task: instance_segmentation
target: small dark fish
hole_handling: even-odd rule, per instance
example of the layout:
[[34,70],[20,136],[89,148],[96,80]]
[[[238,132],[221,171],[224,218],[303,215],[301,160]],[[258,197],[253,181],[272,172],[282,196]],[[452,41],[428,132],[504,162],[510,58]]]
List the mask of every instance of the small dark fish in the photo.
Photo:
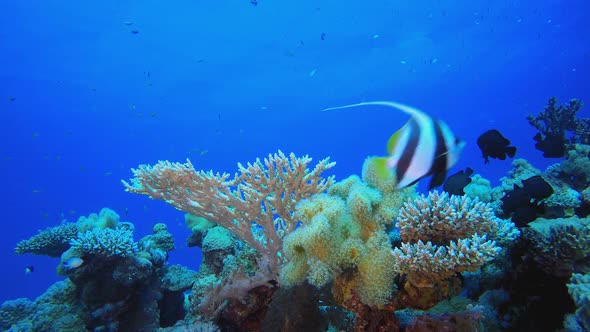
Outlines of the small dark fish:
[[448,193],[452,195],[464,195],[464,189],[467,185],[471,183],[472,180],[470,176],[473,174],[473,170],[469,166],[466,170],[462,170],[448,177],[443,186],[443,190]]
[[17,99],[14,97],[9,97],[8,100],[9,102],[13,102]]
[[221,121],[221,115],[222,114],[218,113],[218,120]]
[[477,143],[482,153],[483,158],[485,159],[485,163],[489,163],[489,157],[496,159],[505,160],[507,156],[514,157],[516,151],[516,147],[510,146],[510,140],[506,139],[497,129],[493,129],[487,131],[478,137]]
[[137,34],[140,32],[137,30],[132,30],[131,33],[133,34]]
[[326,34],[327,33],[322,32],[321,35],[320,39],[321,37],[321,40],[325,40]]
[[535,144],[535,148],[543,152],[543,157],[548,158],[562,158],[565,154],[565,139],[566,138],[552,135],[546,135],[543,137],[542,133],[537,133],[533,138],[537,143]]
[[541,176],[537,175],[522,181],[522,187],[515,185],[513,190],[506,192],[505,196],[501,198],[503,212],[508,215],[512,214],[512,221],[519,226],[523,226],[536,219],[537,215],[543,213],[544,208],[540,201],[552,195],[554,191],[551,185],[544,180]]
[[254,5],[252,6],[257,6],[258,5],[258,1],[256,0],[250,0],[250,4]]
[[30,265],[28,266],[26,266],[25,270],[25,274],[28,275],[34,272],[34,266]]

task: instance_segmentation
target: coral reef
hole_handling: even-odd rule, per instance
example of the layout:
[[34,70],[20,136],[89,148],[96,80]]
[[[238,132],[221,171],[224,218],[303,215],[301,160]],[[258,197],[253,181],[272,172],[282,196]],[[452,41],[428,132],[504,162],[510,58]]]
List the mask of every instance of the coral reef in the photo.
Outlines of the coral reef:
[[590,330],[590,273],[584,274],[579,274],[573,273],[569,284],[567,284],[568,291],[570,295],[573,299],[577,307],[576,311],[575,316],[579,324],[581,324],[586,330]]
[[[171,326],[184,319],[186,312],[184,305],[184,292],[190,289],[193,285],[196,272],[180,266],[169,266],[166,262],[169,251],[174,249],[173,236],[168,232],[165,224],[156,224],[153,229],[153,234],[145,236],[136,243],[133,239],[133,226],[128,223],[120,223],[116,214],[110,210],[103,209],[100,215],[93,215],[89,218],[80,218],[79,222],[74,224],[80,232],[71,240],[69,249],[62,253],[62,261],[59,267],[60,272],[67,276],[67,280],[56,283],[44,294],[34,301],[21,300],[4,304],[0,310],[0,324],[2,330],[15,331],[84,331],[88,330],[101,331],[155,331],[161,327]],[[84,262],[74,268],[65,268],[65,263],[73,257]]]
[[572,218],[548,219],[540,218],[530,223],[528,228],[524,230],[524,237],[529,243],[529,254],[534,261],[541,270],[550,275],[561,278],[569,278],[573,272],[582,273],[590,270],[590,219]]

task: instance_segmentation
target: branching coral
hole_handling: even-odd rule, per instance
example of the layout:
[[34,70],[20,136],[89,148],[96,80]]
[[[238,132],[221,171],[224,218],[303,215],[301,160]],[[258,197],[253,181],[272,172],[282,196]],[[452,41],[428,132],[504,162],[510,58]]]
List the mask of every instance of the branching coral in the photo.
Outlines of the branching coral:
[[[540,131],[535,137],[537,149],[544,151],[544,157],[561,157],[566,151],[566,144],[573,144],[577,143],[586,144],[590,144],[590,119],[586,118],[579,119],[576,116],[582,106],[582,102],[576,99],[571,99],[567,105],[557,105],[557,98],[553,97],[548,102],[544,111],[540,113],[535,117],[531,115],[527,116],[529,123]],[[572,133],[567,138],[567,132]]]
[[107,229],[101,229],[95,228],[93,229],[79,234],[77,238],[71,241],[71,249],[82,256],[89,255],[105,258],[114,257],[125,257],[133,255],[137,250],[137,245],[134,241],[132,232],[128,230],[119,228],[115,229],[105,228]]
[[436,191],[431,191],[427,197],[423,195],[419,198],[405,203],[400,212],[396,226],[400,229],[400,234],[403,242],[415,242],[421,239],[427,239],[435,244],[468,237],[474,234],[486,234],[495,232],[497,224],[495,215],[489,205],[476,199],[472,199],[468,197],[451,195],[445,192],[440,194]]
[[397,225],[403,242],[401,247],[393,249],[393,255],[400,272],[404,273],[412,284],[422,287],[432,285],[460,272],[477,270],[480,266],[494,257],[500,249],[493,240],[487,240],[488,235],[498,239],[499,229],[503,237],[516,238],[518,232],[511,223],[503,222],[496,218],[489,204],[483,203],[477,199],[461,196],[450,196],[446,193],[440,194],[434,190],[427,197],[423,195],[416,199],[408,201],[402,208],[399,215]]
[[288,157],[280,151],[262,160],[258,160],[245,166],[238,164],[239,173],[234,175],[200,171],[196,171],[190,161],[184,164],[161,161],[154,166],[142,165],[133,171],[135,177],[128,183],[123,181],[127,191],[146,195],[154,199],[161,199],[181,210],[213,221],[230,230],[246,243],[258,250],[262,257],[261,263],[263,270],[277,274],[280,266],[284,263],[284,256],[280,255],[284,236],[292,232],[298,222],[293,216],[296,204],[303,199],[324,191],[333,183],[333,178],[322,178],[321,173],[336,165],[327,158],[319,162],[312,171],[307,168],[312,159],[307,156],[298,158],[292,153]]

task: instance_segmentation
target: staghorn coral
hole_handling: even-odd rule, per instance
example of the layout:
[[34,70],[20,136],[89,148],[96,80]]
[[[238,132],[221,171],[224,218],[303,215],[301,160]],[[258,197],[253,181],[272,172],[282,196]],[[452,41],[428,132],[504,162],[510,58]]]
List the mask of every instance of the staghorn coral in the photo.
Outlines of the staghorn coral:
[[574,301],[577,307],[575,315],[576,319],[586,330],[590,330],[590,274],[580,274],[574,273],[571,277],[570,281],[567,285],[568,291],[570,295]]
[[239,173],[234,175],[200,171],[196,171],[190,161],[184,164],[161,161],[154,166],[142,165],[133,170],[134,176],[130,183],[122,181],[128,192],[143,194],[155,199],[161,199],[181,210],[210,220],[230,230],[242,240],[257,250],[263,258],[260,262],[262,271],[269,272],[272,279],[277,275],[280,267],[284,262],[284,257],[280,253],[284,236],[294,230],[297,222],[293,216],[296,204],[303,199],[324,191],[333,183],[333,178],[322,178],[321,173],[336,165],[327,158],[319,162],[311,171],[307,168],[312,159],[307,156],[297,158],[293,153],[288,156],[279,151],[263,160],[257,159],[253,164],[249,163],[245,166],[238,164]]
[[71,241],[71,249],[83,256],[90,255],[104,258],[117,257],[125,257],[133,255],[137,250],[137,243],[134,242],[132,232],[124,229],[112,229],[108,228],[102,229],[94,228],[84,233],[80,233],[77,238]]
[[[418,199],[406,201],[400,212],[396,226],[400,229],[400,234],[402,241],[401,247],[393,249],[393,254],[398,270],[406,275],[409,282],[418,287],[428,287],[457,274],[458,272],[473,271],[492,259],[500,250],[494,239],[499,239],[504,243],[515,239],[520,234],[513,224],[496,218],[490,205],[464,196],[450,196],[446,193],[440,194],[436,191],[431,191],[428,196],[421,195]],[[488,234],[492,239],[488,240]]]

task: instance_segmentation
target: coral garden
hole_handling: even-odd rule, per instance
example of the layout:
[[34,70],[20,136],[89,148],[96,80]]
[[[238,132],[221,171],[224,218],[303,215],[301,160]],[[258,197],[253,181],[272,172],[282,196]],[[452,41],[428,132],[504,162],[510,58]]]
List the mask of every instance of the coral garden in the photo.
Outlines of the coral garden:
[[185,222],[191,232],[186,245],[200,247],[204,257],[198,271],[167,263],[168,253],[174,249],[174,241],[165,224],[154,224],[152,234],[135,241],[133,223],[124,221],[111,209],[50,228],[18,243],[14,251],[62,258],[56,271],[65,277],[35,300],[19,299],[5,302],[0,308],[0,330],[14,331],[566,331],[590,330],[590,151],[587,119],[574,119],[582,104],[575,100],[562,107],[552,98],[543,114],[528,119],[538,130],[537,147],[550,157],[563,156],[563,160],[542,171],[522,159],[514,159],[512,171],[493,189],[489,181],[471,171],[462,173],[461,188],[453,193],[433,191],[419,195],[413,185],[399,191],[394,175],[383,179],[368,158],[360,174],[339,181],[322,174],[336,165],[327,158],[311,166],[311,158],[276,153],[239,167],[235,175],[194,170],[193,164],[162,162],[133,170],[134,178],[124,184],[127,191],[163,200],[185,213]]

